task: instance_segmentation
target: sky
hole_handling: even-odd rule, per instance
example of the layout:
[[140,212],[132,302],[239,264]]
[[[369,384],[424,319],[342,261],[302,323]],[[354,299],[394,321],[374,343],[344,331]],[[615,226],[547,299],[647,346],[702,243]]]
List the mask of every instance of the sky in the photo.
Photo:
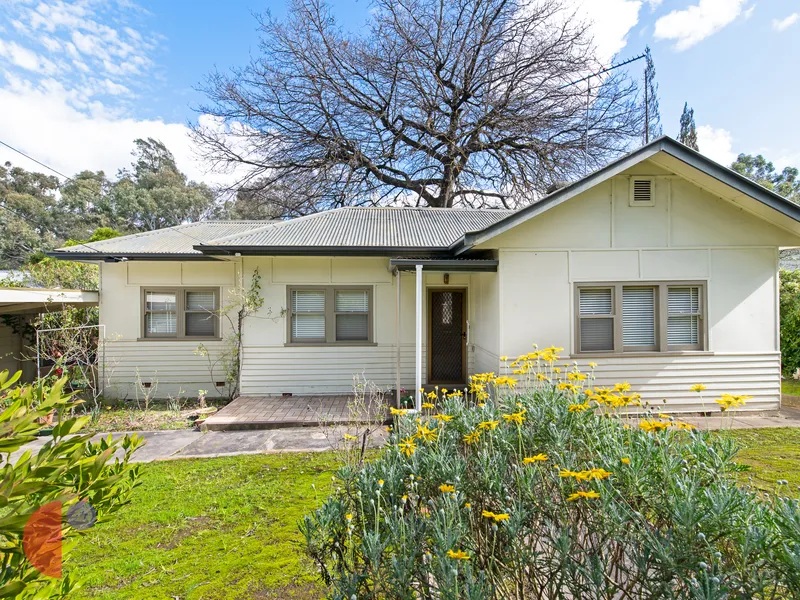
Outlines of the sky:
[[[268,11],[278,18],[286,12],[285,0],[0,0],[0,140],[70,176],[83,169],[102,170],[112,176],[130,163],[134,138],[153,137],[162,140],[174,153],[179,166],[192,179],[213,184],[231,181],[235,174],[216,171],[198,157],[187,134],[189,122],[211,122],[200,110],[205,99],[200,87],[210,72],[244,65],[259,52],[256,14]],[[600,57],[609,65],[637,55],[649,44],[655,61],[664,134],[676,136],[685,101],[694,109],[701,153],[727,165],[740,153],[762,154],[779,168],[789,165],[800,167],[800,119],[796,118],[800,93],[800,0],[564,0],[590,24]],[[331,0],[342,26],[355,31],[368,19],[369,0]],[[0,145],[0,161],[42,171],[40,167]],[[633,75],[641,76],[642,61],[628,67]]]

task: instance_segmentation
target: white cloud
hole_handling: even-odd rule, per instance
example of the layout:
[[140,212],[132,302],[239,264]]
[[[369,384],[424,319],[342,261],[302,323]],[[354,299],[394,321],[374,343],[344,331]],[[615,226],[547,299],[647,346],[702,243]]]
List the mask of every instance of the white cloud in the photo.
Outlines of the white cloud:
[[751,5],[751,6],[744,10],[742,17],[746,20],[750,19],[752,16],[755,10],[756,6],[756,4]]
[[732,151],[733,139],[729,131],[723,128],[714,128],[708,125],[702,125],[697,128],[698,146],[702,154],[723,165],[728,166],[735,161],[737,154]]
[[22,46],[13,41],[9,42],[0,39],[0,56],[6,59],[15,66],[25,70],[43,74],[51,74],[57,71],[57,67],[53,62]]
[[746,0],[698,0],[698,4],[689,6],[683,10],[675,10],[661,17],[656,21],[654,35],[657,40],[675,40],[674,48],[679,51],[685,50],[705,39],[727,26],[742,14]]
[[[105,171],[108,176],[115,176],[118,170],[130,164],[134,139],[152,137],[163,141],[175,156],[178,166],[192,179],[209,183],[228,183],[235,180],[235,174],[210,173],[208,166],[195,154],[186,125],[175,123],[166,123],[162,120],[143,120],[121,117],[103,112],[102,105],[79,110],[73,106],[72,93],[54,82],[46,89],[32,86],[29,82],[15,80],[0,92],[0,127],[4,141],[69,176],[85,169]],[[25,168],[42,171],[41,167],[0,146],[0,163],[8,161]],[[206,125],[214,124],[207,118],[201,117]]]
[[642,4],[641,0],[572,0],[566,5],[575,11],[579,18],[583,18],[591,24],[591,31],[597,51],[598,57],[604,64],[609,64],[612,58],[624,48],[627,42],[627,36],[631,30],[638,22],[638,17]]
[[794,13],[781,20],[775,19],[772,21],[773,29],[780,32],[784,31],[796,23],[800,18],[800,13]]

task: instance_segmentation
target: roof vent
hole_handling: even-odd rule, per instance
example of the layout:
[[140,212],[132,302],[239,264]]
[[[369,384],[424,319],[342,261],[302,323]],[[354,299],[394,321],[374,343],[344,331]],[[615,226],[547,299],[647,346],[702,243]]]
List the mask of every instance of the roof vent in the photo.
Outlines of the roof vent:
[[629,206],[655,206],[654,177],[635,177],[631,179],[630,187]]

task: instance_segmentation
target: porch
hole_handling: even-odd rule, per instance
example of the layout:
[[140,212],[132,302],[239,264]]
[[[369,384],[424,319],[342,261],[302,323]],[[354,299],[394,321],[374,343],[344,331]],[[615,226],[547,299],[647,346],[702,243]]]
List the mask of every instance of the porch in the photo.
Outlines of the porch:
[[322,425],[341,425],[372,422],[383,422],[389,418],[388,406],[371,406],[357,410],[353,395],[318,396],[240,396],[205,420],[204,427],[213,431],[234,430],[273,429],[293,427],[316,427]]

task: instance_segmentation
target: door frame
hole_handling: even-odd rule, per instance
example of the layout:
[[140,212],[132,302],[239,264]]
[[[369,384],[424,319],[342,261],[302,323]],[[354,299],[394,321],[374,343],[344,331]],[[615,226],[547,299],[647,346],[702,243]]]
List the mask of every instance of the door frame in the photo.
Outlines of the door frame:
[[[427,288],[427,337],[426,342],[427,346],[426,375],[428,385],[465,385],[467,377],[467,338],[466,336],[468,316],[468,288],[465,287],[436,286]],[[431,341],[432,333],[432,296],[434,292],[462,292],[462,322],[461,326],[462,330],[462,377],[463,381],[435,381],[431,379],[431,367],[433,358],[433,354]]]

